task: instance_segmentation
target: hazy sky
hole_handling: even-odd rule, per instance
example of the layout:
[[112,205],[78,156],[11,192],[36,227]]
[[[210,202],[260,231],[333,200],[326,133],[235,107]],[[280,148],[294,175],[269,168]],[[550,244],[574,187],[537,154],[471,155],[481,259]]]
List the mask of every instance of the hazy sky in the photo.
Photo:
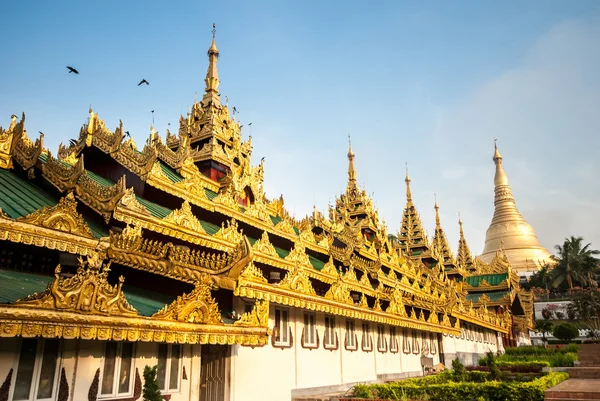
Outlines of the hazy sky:
[[[312,210],[313,203],[323,212],[347,183],[347,136],[351,134],[359,183],[369,191],[392,233],[397,231],[405,203],[404,166],[408,162],[414,200],[430,235],[434,230],[433,193],[437,193],[443,225],[454,248],[458,239],[457,211],[463,216],[466,236],[474,253],[480,253],[493,212],[493,140],[496,136],[520,212],[533,225],[542,244],[551,249],[569,235],[581,236],[600,249],[600,161],[600,1],[518,1],[467,1],[278,1],[176,2],[156,1],[48,2],[14,1],[3,5],[0,75],[0,125],[8,126],[11,114],[26,113],[29,136],[45,132],[45,145],[55,154],[58,144],[78,135],[80,126],[85,123],[90,103],[112,130],[121,118],[139,144],[148,136],[153,109],[156,127],[162,135],[192,103],[195,91],[201,97],[213,22],[217,22],[221,92],[238,111],[244,134],[253,136],[255,163],[266,156],[265,189],[271,198],[283,193],[287,208],[299,218]],[[66,64],[79,69],[80,75],[67,74]],[[144,77],[151,86],[135,86]]]

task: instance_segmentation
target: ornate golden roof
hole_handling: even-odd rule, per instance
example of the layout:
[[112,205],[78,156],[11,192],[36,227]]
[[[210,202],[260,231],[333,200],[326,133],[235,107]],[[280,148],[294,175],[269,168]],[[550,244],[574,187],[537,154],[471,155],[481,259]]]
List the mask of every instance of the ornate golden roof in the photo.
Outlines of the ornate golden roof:
[[449,271],[458,269],[458,264],[449,245],[444,231],[441,225],[439,213],[439,206],[436,198],[434,206],[436,218],[436,224],[434,236],[432,243],[432,248],[440,262],[444,265],[445,269]]
[[514,270],[520,274],[527,272],[537,271],[542,264],[549,261],[550,252],[540,244],[532,227],[521,215],[516,206],[515,200],[502,164],[502,157],[496,144],[493,158],[496,168],[494,182],[495,186],[494,213],[491,224],[486,233],[486,239],[484,249],[480,257],[485,262],[491,262],[498,250],[503,249]]
[[457,258],[457,262],[459,266],[468,270],[472,270],[474,261],[473,260],[472,254],[469,247],[467,242],[464,236],[463,225],[462,219],[459,217],[460,236],[459,240]]

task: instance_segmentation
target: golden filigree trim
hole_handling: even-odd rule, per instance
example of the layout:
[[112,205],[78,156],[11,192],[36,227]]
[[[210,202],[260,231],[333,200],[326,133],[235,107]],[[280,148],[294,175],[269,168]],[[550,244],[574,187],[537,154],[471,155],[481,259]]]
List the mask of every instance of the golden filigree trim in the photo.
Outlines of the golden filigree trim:
[[200,222],[192,212],[190,203],[188,201],[184,201],[181,208],[174,210],[167,216],[162,220],[166,223],[170,223],[199,233],[206,233]]
[[93,237],[91,230],[81,215],[76,211],[77,202],[71,192],[61,199],[58,204],[54,206],[41,209],[36,211],[29,215],[17,219],[17,221],[51,229],[89,238]]
[[127,301],[122,291],[124,276],[119,276],[119,283],[116,287],[106,282],[109,270],[109,264],[103,264],[97,253],[92,253],[85,262],[80,256],[78,269],[76,275],[66,278],[59,276],[61,270],[59,264],[55,271],[55,279],[44,292],[39,294],[35,293],[25,298],[15,301],[14,306],[21,307],[47,309],[83,313],[119,316],[136,316],[137,312]]
[[265,300],[260,301],[256,301],[253,309],[249,312],[243,314],[239,320],[233,324],[237,326],[262,327],[268,327],[269,323],[269,301]]
[[180,296],[169,305],[152,315],[152,319],[171,320],[181,322],[216,325],[214,324],[223,324],[220,312],[216,303],[211,294],[211,290],[217,289],[209,275],[204,277],[196,283],[194,290],[187,294]]

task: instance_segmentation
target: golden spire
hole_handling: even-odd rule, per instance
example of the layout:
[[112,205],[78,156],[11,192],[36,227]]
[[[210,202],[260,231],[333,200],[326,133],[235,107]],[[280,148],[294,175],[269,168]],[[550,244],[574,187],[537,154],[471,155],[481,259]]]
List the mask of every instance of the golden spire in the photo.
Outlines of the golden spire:
[[434,198],[435,202],[434,207],[436,215],[436,229],[440,229],[441,227],[439,213],[439,206],[437,201],[437,197],[435,193],[434,194]]
[[485,246],[480,259],[489,264],[498,250],[503,249],[514,269],[520,273],[532,271],[532,267],[528,260],[533,260],[543,262],[549,260],[550,254],[539,242],[533,229],[522,216],[518,210],[507,176],[502,165],[502,158],[495,139],[494,144],[494,154],[493,158],[496,168],[494,180],[495,189],[494,206],[494,213],[491,224],[486,233]]
[[219,52],[216,45],[216,24],[213,24],[212,36],[213,35],[212,43],[208,51],[209,64],[205,80],[206,87],[205,88],[205,93],[202,101],[205,106],[210,103],[220,105],[220,100],[218,90],[220,82],[218,77],[217,60],[219,56]]
[[459,241],[457,257],[457,261],[459,266],[470,270],[473,265],[473,260],[471,252],[464,235],[463,227],[463,223],[459,213],[458,215],[459,219],[460,234]]
[[354,159],[355,155],[352,149],[350,135],[348,135],[349,145],[349,151],[347,156],[348,156],[349,163],[348,172],[349,184],[351,183],[355,184],[356,182],[356,173],[354,165]]
[[408,171],[407,162],[406,164],[406,174],[405,178],[406,188],[406,192],[407,202],[412,203],[412,195],[410,187],[410,184],[411,180],[409,176]]

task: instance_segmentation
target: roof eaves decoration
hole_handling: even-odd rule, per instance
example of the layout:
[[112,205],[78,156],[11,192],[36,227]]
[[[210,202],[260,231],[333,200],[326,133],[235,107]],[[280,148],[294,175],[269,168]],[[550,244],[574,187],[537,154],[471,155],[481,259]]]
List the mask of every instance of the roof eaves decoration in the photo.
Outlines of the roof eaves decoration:
[[11,122],[8,129],[4,130],[0,126],[0,168],[7,169],[13,169],[13,161],[14,149],[18,141],[24,133],[24,126],[25,116],[23,112],[21,120],[17,123],[17,115],[11,115]]
[[17,219],[18,222],[30,224],[55,230],[64,232],[82,237],[93,238],[93,235],[89,227],[81,215],[76,211],[77,201],[70,191],[65,197],[61,198],[57,205],[50,207],[46,207],[31,214]]
[[83,313],[112,316],[137,316],[138,312],[128,303],[122,291],[122,287],[124,280],[123,276],[119,277],[119,283],[116,287],[107,282],[110,263],[104,263],[97,253],[89,254],[85,262],[80,256],[78,269],[76,275],[66,278],[60,277],[61,268],[59,264],[55,270],[55,279],[43,293],[33,294],[25,298],[15,301],[14,307],[50,309],[65,312]]
[[225,254],[216,254],[189,250],[188,248],[182,248],[171,243],[163,243],[143,238],[141,228],[128,226],[122,233],[110,232],[110,245],[107,250],[108,257],[112,260],[124,265],[192,283],[200,281],[205,275],[209,275],[218,287],[233,289],[242,270],[253,258],[253,252],[246,237],[241,237],[235,247]]

